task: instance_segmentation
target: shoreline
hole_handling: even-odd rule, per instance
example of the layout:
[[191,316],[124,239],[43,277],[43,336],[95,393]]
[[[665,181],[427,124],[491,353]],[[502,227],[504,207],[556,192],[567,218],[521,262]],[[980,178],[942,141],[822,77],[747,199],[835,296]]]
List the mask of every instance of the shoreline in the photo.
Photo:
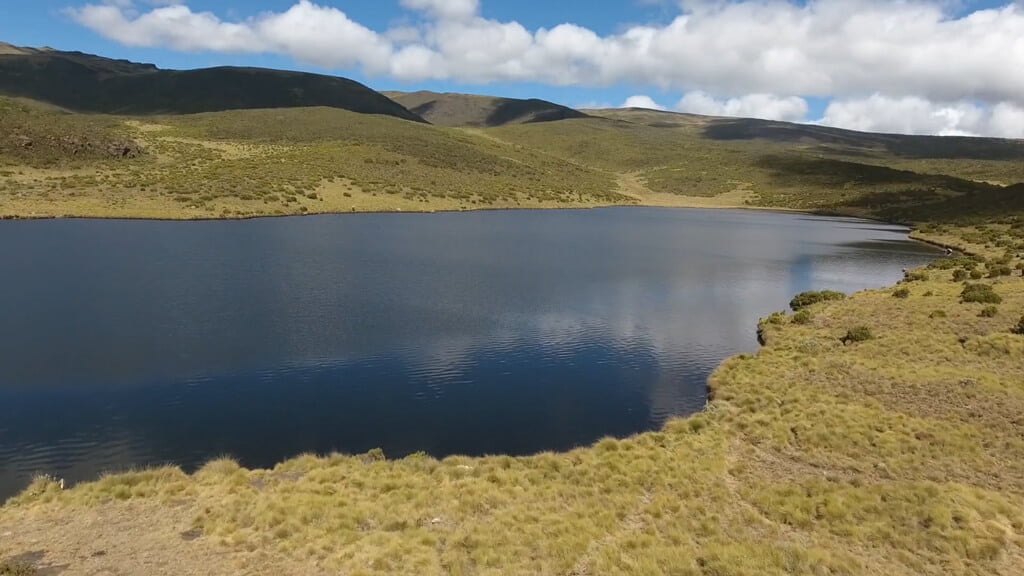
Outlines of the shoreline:
[[770,206],[740,205],[680,204],[676,205],[633,203],[611,204],[522,207],[491,207],[485,206],[463,209],[379,210],[367,210],[308,212],[300,212],[284,214],[265,214],[222,216],[197,216],[169,217],[106,215],[0,215],[0,222],[7,221],[80,220],[105,220],[171,222],[190,222],[243,221],[264,219],[297,218],[321,216],[339,216],[369,214],[448,214],[472,212],[590,210],[613,208],[640,208],[663,209],[745,211],[810,215],[825,218],[849,218],[906,227],[912,230],[912,226],[901,222],[892,222],[868,216],[822,211]]
[[[914,229],[903,224],[873,218],[836,214],[828,214],[796,209],[778,209],[763,207],[671,206],[632,204],[599,206],[554,208],[477,208],[469,210],[397,211],[334,212],[280,215],[264,215],[247,217],[180,219],[104,217],[48,217],[24,218],[19,220],[109,220],[129,222],[192,222],[243,221],[262,219],[292,218],[370,214],[422,214],[474,212],[482,212],[554,210],[589,210],[613,208],[639,208],[730,211],[739,210],[785,214],[801,214],[825,218],[840,218],[907,227],[907,240],[945,249],[946,244],[912,236]],[[692,413],[670,416],[661,427],[636,433],[631,436],[657,433],[674,420],[686,421],[704,413],[712,407],[715,391],[712,381],[725,364],[740,358],[758,355],[765,346],[758,338],[757,350],[725,357],[716,365],[705,382],[705,404],[703,408]],[[441,457],[429,456],[441,460],[447,458],[484,458],[496,455],[451,454]],[[581,449],[592,449],[596,442],[581,444],[555,453],[566,453]],[[865,290],[865,292],[877,292],[888,291],[899,284],[899,280],[894,284]],[[496,454],[513,458],[530,458],[547,451],[535,453],[510,455]],[[105,471],[100,475],[129,473],[135,469]],[[98,481],[100,477],[76,483],[69,488]],[[295,456],[279,460],[274,466],[283,464],[299,456]],[[251,471],[268,471],[273,468],[246,468]],[[765,318],[759,318],[753,325],[756,330]],[[6,502],[0,500],[0,511]],[[394,459],[401,460],[408,456],[401,456]],[[971,255],[966,250],[960,254]],[[345,453],[346,457],[358,455]],[[17,492],[9,498],[18,497]],[[328,454],[318,454],[319,458]]]

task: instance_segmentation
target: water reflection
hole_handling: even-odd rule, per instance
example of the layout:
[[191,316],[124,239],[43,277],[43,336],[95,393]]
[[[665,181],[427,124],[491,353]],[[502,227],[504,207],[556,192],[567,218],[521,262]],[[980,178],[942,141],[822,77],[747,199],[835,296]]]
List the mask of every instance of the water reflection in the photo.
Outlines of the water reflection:
[[622,436],[659,426],[667,417],[701,408],[706,377],[724,357],[753,349],[756,318],[784,308],[794,292],[826,288],[850,291],[893,283],[905,269],[935,256],[931,248],[906,241],[905,230],[864,222],[767,213],[640,209],[309,217],[235,222],[172,223],[113,221],[0,222],[0,256],[9,273],[0,290],[0,496],[8,494],[38,470],[74,479],[93,478],[102,470],[168,462],[192,466],[217,455],[232,454],[250,466],[265,466],[303,451],[362,451],[381,446],[388,454],[521,453],[569,448],[609,434]]

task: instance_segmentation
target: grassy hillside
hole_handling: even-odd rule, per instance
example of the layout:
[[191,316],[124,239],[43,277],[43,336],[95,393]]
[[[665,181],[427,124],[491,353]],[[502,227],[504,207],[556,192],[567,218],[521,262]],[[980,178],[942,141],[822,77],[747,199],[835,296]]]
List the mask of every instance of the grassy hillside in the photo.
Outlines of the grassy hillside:
[[513,146],[479,135],[382,116],[360,114],[328,108],[235,111],[207,114],[135,118],[79,115],[0,97],[0,216],[136,216],[166,218],[232,217],[360,210],[420,210],[531,206],[575,206],[634,202],[616,192],[614,176],[535,151]]
[[384,92],[384,94],[433,124],[452,127],[491,127],[512,124],[555,121],[572,118],[585,118],[586,114],[568,107],[537,99],[517,99],[475,95],[446,93],[442,94],[428,91],[408,92]]
[[297,72],[251,68],[224,67],[183,71],[161,70],[152,65],[110,59],[82,53],[18,48],[7,45],[0,52],[0,95],[29,98],[51,103],[71,110],[117,114],[152,114],[193,113],[234,109],[278,108],[316,106],[328,106],[361,113],[386,115],[417,121],[422,119],[384,96],[356,82],[343,78]]

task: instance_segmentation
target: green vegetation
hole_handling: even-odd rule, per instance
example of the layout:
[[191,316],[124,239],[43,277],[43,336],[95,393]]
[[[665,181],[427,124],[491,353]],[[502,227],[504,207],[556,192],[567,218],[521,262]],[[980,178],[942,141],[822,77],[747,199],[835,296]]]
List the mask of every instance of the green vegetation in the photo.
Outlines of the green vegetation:
[[809,324],[813,321],[813,316],[810,311],[805,309],[801,309],[793,315],[792,322],[796,324],[803,325]]
[[858,326],[848,330],[841,340],[844,344],[863,342],[873,339],[874,337],[870,327],[866,326]]
[[983,308],[979,314],[982,317],[987,318],[991,318],[995,317],[998,313],[998,307],[992,305],[988,305]]
[[966,284],[961,293],[961,302],[966,303],[975,303],[998,304],[1002,303],[1002,298],[996,293],[991,285],[987,284]]
[[909,297],[911,293],[909,289],[905,287],[901,287],[893,291],[892,295],[896,298],[905,299]]
[[904,282],[909,282],[924,281],[929,279],[929,275],[926,271],[922,270],[909,270],[904,273]]
[[818,303],[841,300],[846,298],[846,294],[836,291],[826,290],[824,291],[811,291],[803,292],[794,296],[789,305],[792,310],[798,311],[804,308]]

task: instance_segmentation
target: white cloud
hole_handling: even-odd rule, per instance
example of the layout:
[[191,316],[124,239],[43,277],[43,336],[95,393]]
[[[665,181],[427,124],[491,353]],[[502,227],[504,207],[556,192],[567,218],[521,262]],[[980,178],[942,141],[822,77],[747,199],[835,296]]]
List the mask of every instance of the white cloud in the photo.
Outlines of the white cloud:
[[635,95],[627,98],[621,107],[624,108],[640,108],[656,110],[666,110],[665,107],[655,102],[651,97],[644,95]]
[[919,134],[960,135],[985,135],[1014,138],[1024,138],[1024,108],[1008,103],[1002,103],[988,107],[969,102],[936,103],[917,97],[892,98],[876,94],[866,98],[837,100],[829,104],[820,123],[827,125],[864,131]]
[[802,121],[807,117],[808,103],[798,96],[781,97],[769,94],[750,94],[739,97],[724,99],[716,99],[701,91],[693,91],[684,95],[675,107],[677,111],[716,116],[729,116],[758,118],[787,121]]
[[[723,99],[717,99],[702,91],[693,91],[688,93],[673,107],[674,111],[713,116],[724,116],[745,117],[797,122],[805,120],[808,112],[808,104],[804,99],[797,97],[782,97],[766,94],[751,94],[739,97]],[[630,97],[622,104],[621,108],[643,108],[657,110],[669,110],[646,95],[635,95]]]
[[[502,81],[525,81],[559,85],[599,87],[622,83],[684,93],[680,107],[720,114],[756,114],[767,118],[798,119],[808,96],[854,102],[876,93],[913,110],[904,100],[916,98],[928,102],[968,102],[979,107],[982,116],[1004,119],[981,124],[988,130],[1013,130],[1024,98],[1024,8],[1019,2],[961,14],[955,2],[928,0],[810,0],[680,0],[681,13],[665,25],[635,25],[604,36],[573,23],[531,30],[516,22],[503,22],[483,17],[479,0],[399,0],[404,8],[421,12],[425,18],[392,30],[371,30],[352,20],[341,10],[300,0],[285,12],[269,12],[229,22],[209,12],[193,12],[185,3],[140,9],[146,3],[115,0],[69,10],[74,19],[100,34],[127,45],[169,47],[177,50],[276,53],[338,71],[358,66],[371,75],[386,75],[403,81],[448,80],[474,84]],[[975,126],[970,119],[916,120],[913,126]],[[957,104],[943,114],[971,113]],[[854,114],[838,107],[831,116]]]

